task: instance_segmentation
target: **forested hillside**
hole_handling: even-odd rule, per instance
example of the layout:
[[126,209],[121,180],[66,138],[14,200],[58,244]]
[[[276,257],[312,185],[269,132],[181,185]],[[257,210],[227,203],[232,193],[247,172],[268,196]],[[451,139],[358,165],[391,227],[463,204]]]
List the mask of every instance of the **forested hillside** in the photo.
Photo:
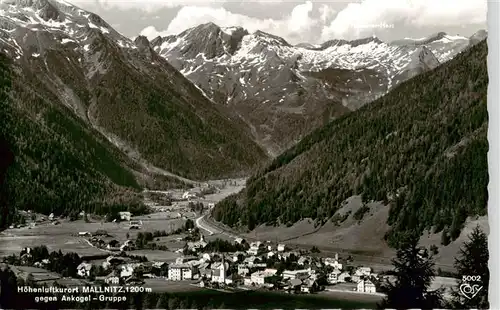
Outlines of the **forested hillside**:
[[4,139],[2,154],[12,154],[14,161],[6,171],[6,178],[1,188],[2,198],[0,217],[1,228],[12,219],[13,212],[16,208],[33,210],[44,213],[62,214],[85,209],[97,213],[107,213],[112,208],[123,210],[129,208],[141,208],[142,204],[137,196],[138,184],[128,165],[132,165],[123,155],[94,130],[77,118],[63,106],[53,103],[44,96],[44,89],[39,85],[35,92],[33,87],[4,55],[0,53],[0,138]]
[[488,82],[487,63],[487,43],[483,41],[436,69],[418,76],[402,84],[382,98],[317,130],[277,158],[269,165],[250,178],[244,191],[217,204],[214,213],[216,219],[230,225],[247,225],[251,229],[259,224],[289,224],[304,218],[313,218],[324,223],[334,214],[344,200],[352,195],[361,194],[364,201],[381,201],[392,206],[388,221],[392,229],[386,236],[390,245],[396,245],[402,234],[410,230],[422,231],[427,228],[443,232],[444,239],[453,239],[457,237],[466,218],[471,215],[481,215],[486,214],[488,173],[487,166],[487,88]]
[[[191,180],[204,180],[242,176],[269,157],[266,153],[254,140],[247,125],[241,120],[230,120],[223,107],[219,107],[169,63],[155,52],[146,37],[140,36],[132,40],[122,35],[97,15],[65,1],[16,1],[12,3],[0,3],[0,10],[6,21],[0,30],[0,49],[15,64],[18,76],[13,79],[17,81],[20,75],[25,86],[20,102],[22,109],[32,111],[31,119],[39,117],[37,100],[41,97],[49,103],[50,108],[44,108],[43,117],[46,126],[60,134],[62,130],[77,137],[82,126],[91,140],[104,138],[147,173],[181,176],[187,183]],[[122,173],[102,162],[109,173]],[[147,184],[158,184],[168,180],[155,178]],[[54,27],[63,20],[67,20],[63,27]]]
[[198,89],[167,63],[158,56],[155,60],[165,66],[152,69],[150,74],[144,74],[128,66],[120,60],[116,60],[95,89],[94,105],[89,108],[90,113],[95,115],[98,124],[107,131],[119,136],[140,153],[141,157],[156,166],[178,175],[195,180],[204,180],[234,176],[246,173],[254,166],[268,159],[264,150],[258,146],[244,130],[245,125],[231,121],[221,114],[216,108]]

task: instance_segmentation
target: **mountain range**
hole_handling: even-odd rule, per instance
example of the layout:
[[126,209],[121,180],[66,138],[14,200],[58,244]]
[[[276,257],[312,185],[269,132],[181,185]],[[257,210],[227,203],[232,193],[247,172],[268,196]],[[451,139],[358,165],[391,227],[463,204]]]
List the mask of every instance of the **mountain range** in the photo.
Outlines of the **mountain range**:
[[[0,113],[4,125],[1,132],[16,157],[6,179],[11,206],[59,213],[83,209],[106,213],[112,208],[125,209],[131,204],[138,206],[137,195],[141,189],[185,186],[192,181],[246,175],[260,165],[268,167],[251,178],[238,206],[227,200],[216,208],[220,219],[230,224],[236,224],[233,215],[242,210],[242,223],[253,225],[266,222],[292,222],[305,215],[323,220],[335,212],[335,206],[350,195],[363,189],[367,199],[381,199],[384,195],[375,173],[388,159],[367,160],[368,151],[377,149],[376,137],[404,132],[411,146],[427,140],[398,123],[390,133],[383,124],[381,102],[385,102],[392,115],[406,116],[407,127],[416,116],[431,121],[429,114],[421,114],[418,93],[430,89],[436,101],[441,96],[454,104],[462,101],[452,100],[462,90],[441,76],[444,68],[458,68],[454,58],[464,59],[464,51],[483,40],[487,34],[482,30],[469,38],[441,33],[422,39],[407,39],[386,43],[374,37],[352,41],[332,40],[319,45],[301,44],[293,46],[282,38],[259,31],[251,33],[240,27],[223,28],[211,23],[189,29],[179,34],[150,40],[141,35],[133,39],[123,36],[98,16],[62,0],[5,0],[0,3],[0,64],[2,68],[2,99]],[[484,125],[482,105],[472,115],[478,119],[431,152],[440,151]],[[430,81],[451,84],[449,92],[435,90]],[[436,108],[434,112],[443,117],[444,122],[453,121],[444,109]],[[464,95],[481,101],[483,88]],[[465,78],[473,89],[485,79],[477,73],[478,82]],[[421,162],[408,153],[413,164],[420,168]],[[312,209],[325,198],[329,199],[324,207]],[[369,124],[380,129],[371,137]],[[465,110],[452,104],[450,113]],[[484,65],[475,61],[471,73]],[[317,153],[336,154],[328,160]],[[478,48],[465,53],[481,56]],[[397,183],[410,180],[406,172]],[[454,123],[444,123],[453,134]],[[451,216],[453,208],[449,207],[443,216]],[[398,173],[393,166],[383,173]],[[406,103],[405,90],[414,105]],[[274,189],[268,188],[278,174]],[[359,173],[369,166],[372,173]],[[479,201],[473,210],[483,210]],[[276,158],[269,167],[265,165],[272,158]],[[344,168],[331,168],[347,162]],[[404,149],[406,144],[402,142],[396,145]],[[310,186],[321,189],[318,194]],[[395,190],[393,183],[387,192]]]
[[[488,147],[487,134],[488,123],[487,102],[488,72],[486,60],[488,52],[486,39],[467,49],[448,62],[398,85],[385,96],[314,131],[249,178],[243,191],[227,198],[215,206],[214,218],[230,226],[245,226],[252,230],[258,226],[290,226],[301,220],[314,219],[316,227],[341,225],[348,218],[354,218],[358,223],[388,206],[390,210],[384,221],[371,232],[378,232],[388,224],[389,230],[385,232],[386,242],[396,247],[408,232],[442,232],[442,243],[446,245],[460,235],[462,227],[468,218],[485,215],[487,210],[488,163],[487,158]],[[361,196],[362,204],[352,214],[342,211],[343,207],[356,196]]]
[[0,63],[2,68],[1,137],[15,157],[13,165],[9,167],[2,191],[2,212],[0,219],[2,226],[11,221],[14,209],[28,209],[43,213],[67,214],[82,209],[101,214],[141,207],[140,190],[144,188],[169,188],[173,186],[188,186],[192,179],[199,180],[240,175],[268,158],[267,154],[246,131],[246,124],[230,121],[207,97],[165,60],[149,48],[139,39],[132,41],[114,30],[98,16],[63,1],[41,0],[16,0],[0,2]]
[[304,44],[292,45],[282,38],[260,31],[250,33],[242,27],[220,27],[212,23],[207,23],[186,30],[180,34],[154,38],[151,42],[152,48],[219,104],[230,108],[232,120],[240,119],[247,123],[254,138],[274,156],[297,142],[312,130],[381,96],[402,82],[451,59],[465,48],[486,36],[485,30],[478,31],[473,37],[452,36],[442,32],[420,39],[405,39],[387,43],[373,37],[351,41],[341,40],[331,40],[319,45]]
[[[170,173],[193,179],[204,179],[230,176],[246,170],[268,157],[246,131],[244,124],[232,121],[219,111],[209,99],[163,58],[159,56],[140,38],[132,41],[117,32],[98,16],[80,9],[64,1],[42,0],[3,1],[0,7],[0,50],[14,60],[17,67],[32,85],[24,85],[35,91],[60,109],[64,109],[97,131],[146,170]],[[34,108],[27,102],[22,102],[27,110]],[[37,118],[43,118],[43,112],[37,111]]]
[[[214,100],[218,111],[247,136],[264,148],[270,156],[275,156],[296,143],[314,129],[379,97],[401,82],[451,59],[466,47],[486,37],[484,29],[470,38],[448,35],[442,32],[420,39],[405,39],[386,43],[374,37],[351,41],[331,40],[318,45],[305,44],[291,45],[283,38],[260,31],[250,33],[242,27],[220,27],[212,23],[203,24],[178,34],[148,40],[141,35],[133,40],[121,35],[98,16],[63,1],[49,0],[5,0],[1,7],[0,43],[7,54],[21,62],[21,55],[41,62],[46,56],[45,51],[58,50],[72,65],[63,68],[80,71],[79,74],[52,72],[65,75],[60,79],[71,89],[76,85],[88,84],[91,79],[96,86],[104,75],[116,70],[109,61],[120,60],[116,67],[130,66],[140,75],[148,76],[159,83],[164,83],[154,76],[161,70],[167,75],[179,71],[200,90],[204,101]],[[187,175],[175,165],[191,166],[193,161],[188,161],[168,164],[163,160],[146,155],[152,147],[140,144],[148,139],[136,134],[115,132],[121,126],[102,120],[100,127],[123,149],[149,162],[156,167]],[[81,77],[85,80],[69,83],[64,76]],[[86,109],[71,107],[84,116]],[[187,173],[192,178],[205,176],[195,173]],[[216,151],[211,156],[227,156]],[[231,169],[246,166],[236,164]],[[134,140],[124,139],[123,133]]]

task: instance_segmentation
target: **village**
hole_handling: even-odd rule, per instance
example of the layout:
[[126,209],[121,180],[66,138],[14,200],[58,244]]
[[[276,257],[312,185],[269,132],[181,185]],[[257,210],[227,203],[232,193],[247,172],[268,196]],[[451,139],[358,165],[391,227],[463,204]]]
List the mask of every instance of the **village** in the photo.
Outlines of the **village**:
[[[133,277],[134,284],[146,278],[160,278],[166,281],[195,281],[200,287],[225,288],[263,288],[298,293],[314,293],[327,286],[338,285],[338,289],[349,290],[365,293],[377,293],[376,287],[373,281],[379,281],[379,276],[371,271],[371,267],[348,268],[344,269],[338,257],[321,259],[306,255],[293,251],[287,251],[286,245],[280,244],[274,246],[267,242],[255,242],[247,245],[243,239],[235,240],[234,246],[242,251],[228,252],[206,252],[202,250],[208,245],[202,234],[199,241],[187,243],[187,251],[173,262],[131,262],[127,263],[118,256],[110,255],[102,264],[103,269],[111,271],[107,276],[95,278],[109,284],[129,283]],[[83,262],[77,267],[79,276],[90,279],[94,264]],[[120,246],[121,251],[132,248],[132,242],[128,241]]]
[[[307,251],[294,249],[283,243],[274,243],[270,241],[248,242],[242,238],[236,238],[232,240],[215,238],[209,235],[205,236],[192,219],[186,218],[182,227],[168,233],[164,231],[144,232],[143,221],[134,219],[129,212],[120,212],[118,221],[126,232],[126,240],[120,241],[101,228],[95,231],[79,231],[76,235],[105,254],[82,258],[73,275],[80,280],[82,285],[96,284],[117,285],[142,285],[146,288],[153,287],[160,291],[168,291],[172,285],[189,289],[194,286],[201,288],[227,291],[244,290],[268,290],[299,294],[311,294],[323,291],[345,291],[379,295],[377,285],[384,277],[372,272],[371,267],[350,265],[347,259],[341,260],[338,255],[331,257],[319,257],[315,250]],[[168,260],[148,260],[145,256],[135,255],[136,250],[152,247],[157,250],[174,251],[178,256]],[[51,263],[49,257],[38,260],[31,259],[32,248],[26,248],[21,252],[19,264],[43,269]],[[157,244],[160,238],[168,238],[177,244],[177,249]],[[54,225],[60,221],[51,214],[48,220]],[[214,207],[210,202],[206,209]],[[208,242],[205,237],[213,239]]]
[[[129,212],[121,212],[103,228],[93,230],[73,231],[72,238],[78,239],[100,253],[92,255],[82,255],[70,270],[42,281],[47,284],[54,283],[68,285],[142,285],[145,291],[157,291],[161,292],[208,289],[230,292],[245,290],[263,290],[294,294],[341,293],[359,294],[383,297],[379,286],[386,280],[392,281],[392,277],[384,272],[377,273],[369,266],[355,264],[350,256],[340,257],[337,253],[329,256],[314,247],[308,250],[297,248],[290,244],[268,240],[246,240],[240,237],[215,234],[200,226],[199,220],[215,206],[213,201],[200,199],[190,192],[184,192],[177,197],[173,204],[164,205],[157,202],[147,201],[148,205],[154,212],[144,216],[134,216]],[[3,261],[15,266],[20,272],[26,267],[24,275],[36,272],[40,274],[47,269],[53,271],[55,262],[51,262],[51,257],[57,257],[35,247],[25,247],[17,259],[13,255]],[[64,220],[51,215],[40,225],[65,226]],[[24,224],[28,229],[35,228],[36,223]],[[164,218],[175,219],[177,224],[173,225]],[[78,216],[87,218],[83,210]],[[168,230],[157,229],[169,225]]]

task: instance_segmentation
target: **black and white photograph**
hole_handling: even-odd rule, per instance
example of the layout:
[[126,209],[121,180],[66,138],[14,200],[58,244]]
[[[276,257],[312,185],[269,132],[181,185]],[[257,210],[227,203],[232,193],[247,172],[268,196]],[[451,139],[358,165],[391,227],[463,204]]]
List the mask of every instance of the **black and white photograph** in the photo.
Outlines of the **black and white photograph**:
[[492,162],[492,117],[489,105],[499,101],[491,98],[493,66],[492,44],[489,9],[494,6],[486,0],[370,0],[317,1],[251,0],[0,0],[0,309],[490,309],[496,288],[490,287],[492,237],[491,228]]

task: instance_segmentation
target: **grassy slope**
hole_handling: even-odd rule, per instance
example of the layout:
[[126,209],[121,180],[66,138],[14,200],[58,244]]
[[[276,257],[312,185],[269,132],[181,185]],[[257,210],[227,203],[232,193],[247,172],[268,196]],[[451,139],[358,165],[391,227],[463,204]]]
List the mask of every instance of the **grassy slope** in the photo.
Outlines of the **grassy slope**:
[[69,210],[80,210],[84,208],[98,212],[104,212],[110,206],[133,201],[137,203],[133,197],[135,190],[140,188],[133,174],[126,164],[124,156],[93,130],[63,107],[48,100],[43,95],[48,93],[38,85],[37,92],[30,91],[32,84],[18,71],[11,70],[14,68],[4,56],[0,54],[1,80],[0,118],[2,122],[1,134],[6,137],[8,144],[15,157],[14,164],[8,169],[5,190],[8,195],[10,208],[34,209],[40,212],[63,212]]
[[[446,225],[445,235],[454,238],[459,235],[462,224],[468,215],[482,215],[486,213],[487,190],[487,112],[486,103],[488,79],[486,62],[487,46],[484,41],[433,71],[421,75],[402,84],[386,96],[359,110],[334,121],[310,134],[297,145],[285,152],[264,169],[248,180],[246,190],[237,196],[232,196],[217,205],[214,214],[217,219],[231,225],[242,224],[252,227],[261,223],[291,223],[307,217],[319,219],[324,222],[335,213],[345,199],[356,194],[362,194],[365,201],[373,200],[382,201],[391,205],[388,223],[393,227],[388,235],[389,243],[396,244],[400,234],[412,229],[421,231],[431,227],[440,232]],[[399,198],[394,199],[396,193],[400,193]]]

